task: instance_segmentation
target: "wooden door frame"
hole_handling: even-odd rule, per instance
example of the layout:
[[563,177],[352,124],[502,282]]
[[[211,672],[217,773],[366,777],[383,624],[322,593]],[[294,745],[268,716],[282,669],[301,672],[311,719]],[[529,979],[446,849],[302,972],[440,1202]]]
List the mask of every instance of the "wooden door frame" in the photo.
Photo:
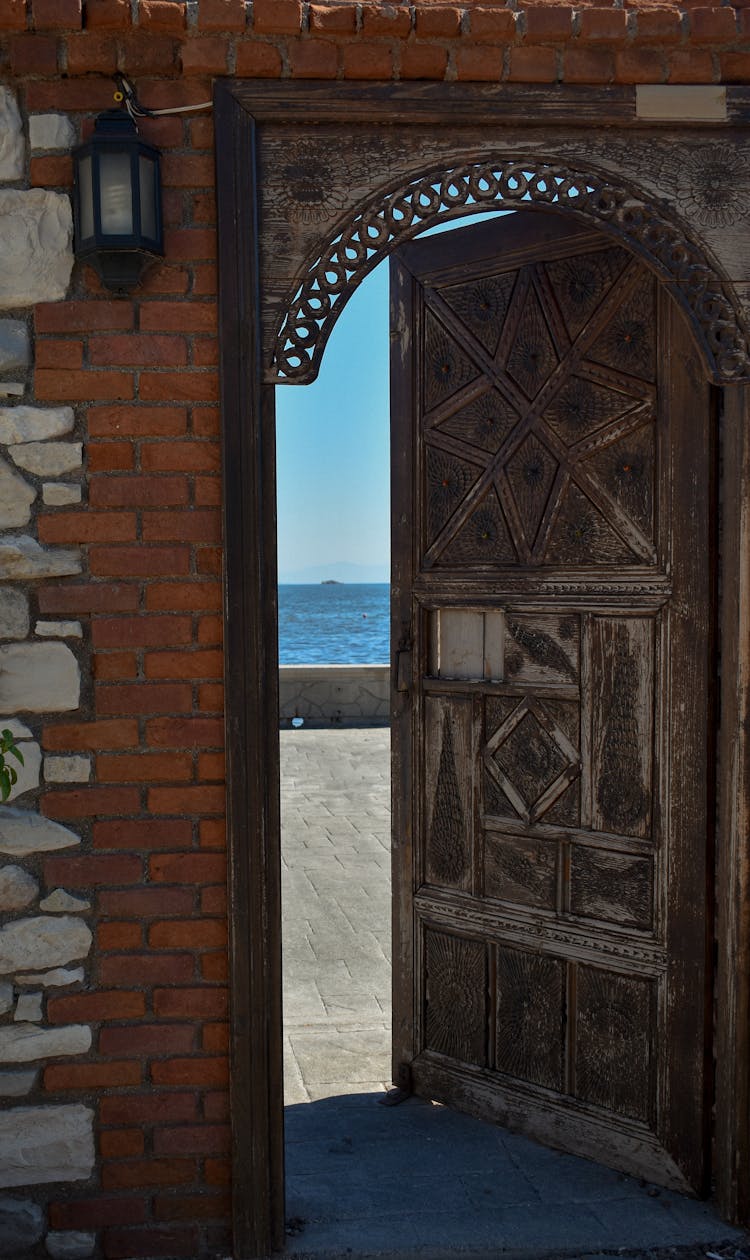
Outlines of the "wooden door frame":
[[[355,115],[364,125],[375,109],[386,120],[430,118],[449,132],[470,109],[525,120],[532,105],[542,114],[552,153],[561,129],[585,109],[597,125],[628,126],[635,114],[635,89],[458,88],[455,84],[351,85],[340,83],[258,84],[219,82],[215,95],[217,159],[225,558],[224,590],[230,951],[233,1252],[239,1260],[252,1260],[284,1245],[279,776],[274,385],[264,362],[264,225],[259,220],[259,123],[285,113],[305,119],[307,124]],[[720,724],[718,732],[716,1056],[717,1064],[714,1158],[717,1209],[730,1221],[750,1221],[750,645],[750,385],[747,374],[723,388],[723,475],[721,491]],[[632,239],[615,225],[610,231],[633,249]],[[737,125],[746,117],[739,90],[736,107]],[[704,340],[703,359],[708,373],[709,354]]]

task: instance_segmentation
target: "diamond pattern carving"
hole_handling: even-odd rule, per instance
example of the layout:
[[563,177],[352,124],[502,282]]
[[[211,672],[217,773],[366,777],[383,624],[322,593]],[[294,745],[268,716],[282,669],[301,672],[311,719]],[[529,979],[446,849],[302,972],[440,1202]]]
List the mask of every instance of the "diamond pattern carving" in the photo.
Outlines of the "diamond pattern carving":
[[580,772],[580,756],[567,736],[540,700],[527,695],[486,742],[484,753],[484,763],[487,771],[518,815],[528,823],[537,821],[558,799]]

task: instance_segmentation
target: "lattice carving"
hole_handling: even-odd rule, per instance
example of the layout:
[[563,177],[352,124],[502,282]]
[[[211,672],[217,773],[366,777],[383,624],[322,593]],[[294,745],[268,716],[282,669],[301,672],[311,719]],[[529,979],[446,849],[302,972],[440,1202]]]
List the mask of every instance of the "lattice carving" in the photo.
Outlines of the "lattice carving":
[[586,172],[536,159],[489,157],[482,161],[426,173],[383,192],[357,210],[343,228],[330,235],[287,300],[275,343],[273,367],[278,380],[305,383],[315,377],[329,334],[348,297],[371,270],[399,244],[441,220],[494,209],[540,207],[565,210],[579,218],[606,228],[650,262],[659,274],[674,283],[674,294],[687,311],[717,379],[730,381],[750,375],[750,346],[743,318],[702,247],[667,217],[663,208],[645,202],[635,188],[592,169]]

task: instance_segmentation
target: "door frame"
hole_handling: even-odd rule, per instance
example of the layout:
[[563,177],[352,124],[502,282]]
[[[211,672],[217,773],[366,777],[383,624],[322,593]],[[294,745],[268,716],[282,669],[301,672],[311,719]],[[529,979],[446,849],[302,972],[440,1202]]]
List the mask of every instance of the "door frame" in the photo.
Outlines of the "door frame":
[[[240,1260],[252,1260],[284,1245],[284,1209],[276,541],[275,382],[263,348],[268,325],[268,258],[275,241],[259,215],[266,150],[262,123],[286,117],[307,128],[336,119],[358,122],[362,134],[375,116],[380,124],[408,120],[412,127],[437,123],[460,146],[467,115],[523,123],[533,107],[542,118],[551,153],[562,144],[560,127],[586,116],[591,126],[629,127],[636,118],[635,89],[462,88],[454,84],[258,83],[219,81],[215,93],[220,299],[221,398],[224,484],[224,595],[227,763],[227,828],[230,934],[232,1179],[233,1253]],[[721,676],[719,700],[716,901],[716,1085],[714,1159],[717,1210],[730,1221],[750,1222],[750,514],[750,373],[722,382],[720,433],[723,469],[718,530],[721,592],[718,613]],[[744,89],[726,89],[738,98],[726,132],[742,128]],[[706,251],[702,266],[722,293],[733,293]],[[718,379],[709,335],[700,348],[705,371]],[[620,222],[610,222],[607,230],[633,250],[633,237]],[[358,161],[362,136],[352,140],[352,161]],[[684,238],[690,251],[699,234]],[[383,257],[399,242],[385,243]],[[361,276],[349,280],[346,297]],[[329,328],[320,336],[320,355]]]

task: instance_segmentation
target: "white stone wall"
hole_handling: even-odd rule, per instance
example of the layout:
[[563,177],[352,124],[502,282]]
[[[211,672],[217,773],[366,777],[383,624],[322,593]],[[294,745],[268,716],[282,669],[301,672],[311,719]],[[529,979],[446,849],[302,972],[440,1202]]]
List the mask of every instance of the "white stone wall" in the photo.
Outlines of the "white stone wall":
[[287,728],[295,722],[315,727],[326,727],[332,725],[387,725],[390,714],[390,668],[386,665],[294,665],[279,667],[281,725]]
[[28,149],[52,151],[71,148],[74,138],[71,122],[62,114],[38,115],[24,121],[12,92],[0,85],[0,729],[11,728],[25,759],[10,801],[0,807],[0,1255],[22,1256],[42,1243],[51,1257],[86,1257],[94,1251],[94,1235],[47,1230],[45,1186],[89,1179],[94,1167],[93,1111],[85,1105],[50,1102],[39,1089],[40,1073],[48,1059],[86,1054],[92,1042],[88,1025],[49,1025],[46,1020],[47,993],[83,988],[92,941],[88,902],[62,889],[43,886],[43,855],[80,846],[79,834],[40,815],[36,804],[43,783],[87,782],[90,770],[87,757],[43,757],[39,734],[46,714],[72,713],[80,706],[82,630],[78,622],[41,621],[33,617],[35,584],[42,579],[78,574],[83,566],[77,550],[40,546],[35,525],[37,511],[82,500],[83,452],[73,408],[38,405],[33,397],[33,347],[30,336],[32,304],[65,298],[73,265],[71,203],[66,195],[27,187]]

